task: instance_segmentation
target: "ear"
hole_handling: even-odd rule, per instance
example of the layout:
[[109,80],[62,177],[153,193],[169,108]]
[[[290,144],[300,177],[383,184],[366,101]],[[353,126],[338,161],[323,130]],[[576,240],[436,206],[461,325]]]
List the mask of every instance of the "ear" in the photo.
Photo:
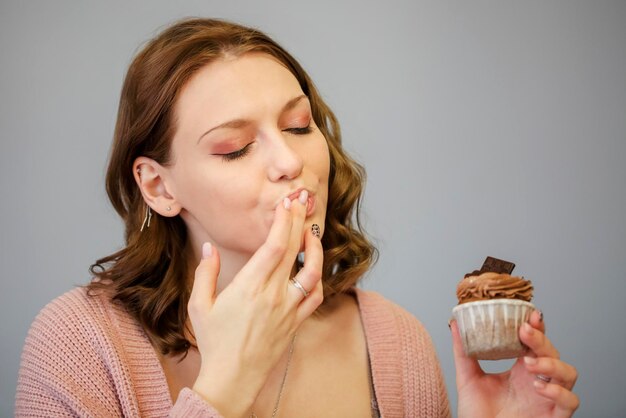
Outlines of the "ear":
[[174,197],[169,193],[167,185],[168,174],[167,169],[155,161],[146,157],[138,157],[133,164],[133,174],[145,201],[149,205],[152,210],[165,217],[172,217],[177,215],[181,212],[181,207]]

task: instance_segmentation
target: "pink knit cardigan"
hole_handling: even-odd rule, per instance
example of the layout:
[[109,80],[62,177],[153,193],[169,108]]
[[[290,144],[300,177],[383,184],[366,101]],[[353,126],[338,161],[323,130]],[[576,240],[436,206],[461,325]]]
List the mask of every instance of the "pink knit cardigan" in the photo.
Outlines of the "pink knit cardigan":
[[[59,297],[46,306],[35,319],[27,336],[22,356],[17,388],[15,411],[16,416],[50,417],[54,416],[133,417],[220,417],[219,413],[189,388],[183,388],[173,406],[165,376],[155,351],[140,324],[128,314],[120,304],[110,302],[104,295],[88,297],[84,288],[77,288]],[[381,416],[385,418],[402,417],[450,417],[447,395],[438,360],[429,336],[421,324],[409,313],[376,293],[355,289],[366,337],[375,391]]]

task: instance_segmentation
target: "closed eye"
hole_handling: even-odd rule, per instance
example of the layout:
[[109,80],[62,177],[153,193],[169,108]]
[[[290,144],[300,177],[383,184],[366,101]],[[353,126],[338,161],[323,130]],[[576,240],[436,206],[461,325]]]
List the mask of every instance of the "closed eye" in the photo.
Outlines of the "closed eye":
[[236,151],[230,153],[222,154],[213,154],[216,155],[221,156],[224,161],[231,161],[236,160],[242,158],[246,155],[247,155],[250,150],[250,146],[252,145],[252,141],[244,147]]
[[309,125],[305,127],[297,127],[285,129],[284,131],[297,135],[303,135],[308,134],[312,132],[312,129],[310,125]]

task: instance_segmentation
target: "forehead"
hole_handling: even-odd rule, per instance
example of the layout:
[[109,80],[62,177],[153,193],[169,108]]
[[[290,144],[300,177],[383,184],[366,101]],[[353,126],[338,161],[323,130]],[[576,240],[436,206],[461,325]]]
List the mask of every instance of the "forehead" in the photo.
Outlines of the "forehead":
[[198,117],[202,118],[206,124],[220,123],[232,118],[244,118],[260,116],[259,114],[279,109],[289,100],[303,93],[295,76],[280,62],[267,54],[257,53],[249,53],[242,56],[222,58],[203,67],[188,81],[181,91],[176,104],[177,119],[182,125]]

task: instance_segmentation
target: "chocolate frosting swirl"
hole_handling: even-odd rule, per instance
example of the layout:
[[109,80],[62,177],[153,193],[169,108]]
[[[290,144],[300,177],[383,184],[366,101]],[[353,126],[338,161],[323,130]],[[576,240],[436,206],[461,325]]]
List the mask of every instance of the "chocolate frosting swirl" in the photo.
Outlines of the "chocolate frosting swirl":
[[516,277],[505,274],[488,272],[477,275],[470,275],[465,277],[459,284],[457,288],[457,297],[460,304],[474,301],[496,299],[516,299],[530,302],[533,295],[533,287],[531,281],[527,280],[522,277]]

